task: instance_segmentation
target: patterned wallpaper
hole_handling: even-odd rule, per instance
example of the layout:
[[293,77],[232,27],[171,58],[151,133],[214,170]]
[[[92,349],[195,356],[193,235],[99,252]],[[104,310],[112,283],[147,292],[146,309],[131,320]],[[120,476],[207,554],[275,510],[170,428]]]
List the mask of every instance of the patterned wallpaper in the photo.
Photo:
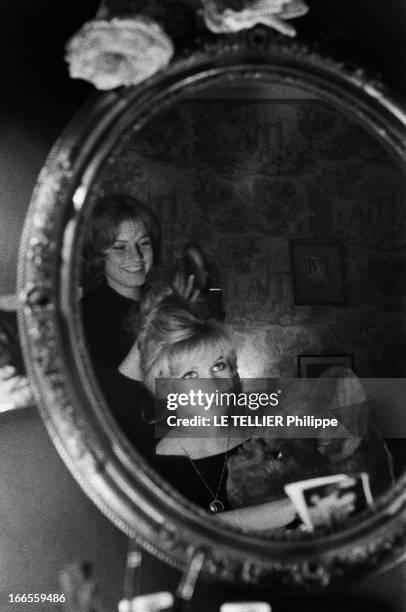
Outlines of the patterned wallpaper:
[[[163,115],[123,147],[115,163],[105,167],[99,178],[99,188],[103,193],[128,192],[138,197],[158,214],[162,222],[165,261],[172,260],[187,242],[197,242],[218,267],[224,288],[226,317],[237,341],[240,372],[244,377],[297,376],[297,356],[301,354],[353,354],[355,371],[362,377],[403,376],[406,371],[405,301],[406,291],[406,174],[381,143],[353,121],[320,101],[298,99],[289,101],[195,100],[184,102]],[[342,244],[343,256],[342,266],[347,302],[342,305],[295,305],[289,243],[292,239],[337,240]]]

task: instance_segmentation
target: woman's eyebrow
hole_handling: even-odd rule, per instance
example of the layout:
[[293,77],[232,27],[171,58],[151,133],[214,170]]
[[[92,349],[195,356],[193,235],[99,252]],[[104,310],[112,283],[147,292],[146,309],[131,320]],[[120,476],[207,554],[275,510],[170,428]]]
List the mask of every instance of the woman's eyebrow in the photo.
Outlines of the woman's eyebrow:
[[197,368],[196,366],[192,366],[183,371],[181,375],[182,377],[186,374],[193,372],[197,372]]

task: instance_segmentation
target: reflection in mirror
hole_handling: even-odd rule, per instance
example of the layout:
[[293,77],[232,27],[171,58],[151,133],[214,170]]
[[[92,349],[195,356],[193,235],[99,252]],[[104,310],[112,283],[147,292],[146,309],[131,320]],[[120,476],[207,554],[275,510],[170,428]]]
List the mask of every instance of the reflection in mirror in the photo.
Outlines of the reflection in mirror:
[[[388,423],[405,423],[400,400],[383,385],[368,385],[367,379],[397,379],[396,396],[402,398],[406,363],[403,288],[406,279],[405,242],[405,169],[379,139],[341,109],[298,88],[275,85],[211,90],[176,103],[138,131],[122,136],[91,188],[96,200],[88,225],[83,274],[83,321],[91,360],[107,403],[124,433],[170,483],[205,510],[230,510],[221,517],[233,524],[263,529],[306,526],[299,504],[331,497],[355,495],[361,511],[404,471],[405,453],[403,441]],[[153,378],[227,380],[235,387],[246,379],[326,379],[330,390],[312,385],[291,385],[277,409],[301,409],[303,414],[331,409],[333,398],[340,413],[341,436],[293,437],[247,430],[239,435],[183,438],[179,429],[157,439]],[[293,507],[283,488],[289,483],[336,474],[344,475],[340,483],[322,483],[326,490],[303,494]],[[325,521],[339,520],[355,511],[352,507]],[[272,504],[270,512],[265,512],[263,503]]]

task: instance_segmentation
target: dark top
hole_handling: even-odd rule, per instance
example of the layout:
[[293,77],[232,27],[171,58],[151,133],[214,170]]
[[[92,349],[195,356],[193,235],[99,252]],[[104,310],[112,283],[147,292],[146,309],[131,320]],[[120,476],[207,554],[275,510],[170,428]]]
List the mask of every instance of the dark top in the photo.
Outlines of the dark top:
[[137,313],[139,308],[139,302],[124,296],[120,294],[103,282],[93,291],[85,295],[82,300],[82,310],[87,343],[95,367],[101,372],[105,369],[117,369],[130,350],[135,340],[135,332],[131,332],[129,318]]
[[[213,500],[218,487],[224,465],[225,453],[221,453],[200,459],[194,459],[193,463],[211,489],[213,493],[208,490],[203,481],[194,468],[191,460],[183,455],[156,455],[151,458],[151,463],[158,473],[187,498],[208,512],[210,504]],[[228,499],[226,489],[228,471],[226,466],[217,497],[224,505],[224,510],[230,510],[231,508]],[[239,446],[228,451],[227,456],[230,457],[234,454]]]
[[127,355],[135,341],[136,335],[131,329],[129,319],[136,314],[139,308],[139,303],[118,293],[103,282],[93,291],[85,295],[81,301],[85,334],[91,360],[98,381],[107,403],[123,431],[139,451],[145,455],[149,455],[155,447],[154,428],[146,423],[143,417],[143,413],[152,411],[153,399],[143,384],[128,378],[118,371],[118,367]]

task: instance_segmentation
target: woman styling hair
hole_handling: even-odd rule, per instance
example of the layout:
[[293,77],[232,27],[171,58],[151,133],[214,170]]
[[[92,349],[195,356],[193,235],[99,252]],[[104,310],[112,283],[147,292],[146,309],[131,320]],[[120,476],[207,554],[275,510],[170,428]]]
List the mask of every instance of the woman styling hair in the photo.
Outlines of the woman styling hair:
[[[116,194],[106,197],[98,202],[89,221],[84,253],[88,279],[97,286],[85,295],[81,301],[85,336],[93,367],[106,400],[121,426],[138,448],[141,443],[144,452],[150,447],[149,432],[145,431],[145,424],[138,422],[134,406],[150,401],[144,386],[120,373],[118,369],[133,345],[136,335],[130,321],[139,308],[140,301],[147,287],[150,274],[159,259],[160,251],[160,227],[155,215],[145,206],[132,196]],[[186,283],[176,278],[177,289],[188,298],[194,299],[193,277],[189,277]]]
[[148,276],[159,256],[160,248],[160,228],[155,216],[144,206],[133,197],[126,195],[114,195],[99,201],[89,222],[85,248],[85,260],[90,278],[97,285],[95,289],[85,295],[82,301],[83,318],[86,337],[92,360],[101,380],[107,369],[117,369],[129,351],[134,341],[134,337],[128,325],[128,315],[138,309],[141,296],[146,286]]

